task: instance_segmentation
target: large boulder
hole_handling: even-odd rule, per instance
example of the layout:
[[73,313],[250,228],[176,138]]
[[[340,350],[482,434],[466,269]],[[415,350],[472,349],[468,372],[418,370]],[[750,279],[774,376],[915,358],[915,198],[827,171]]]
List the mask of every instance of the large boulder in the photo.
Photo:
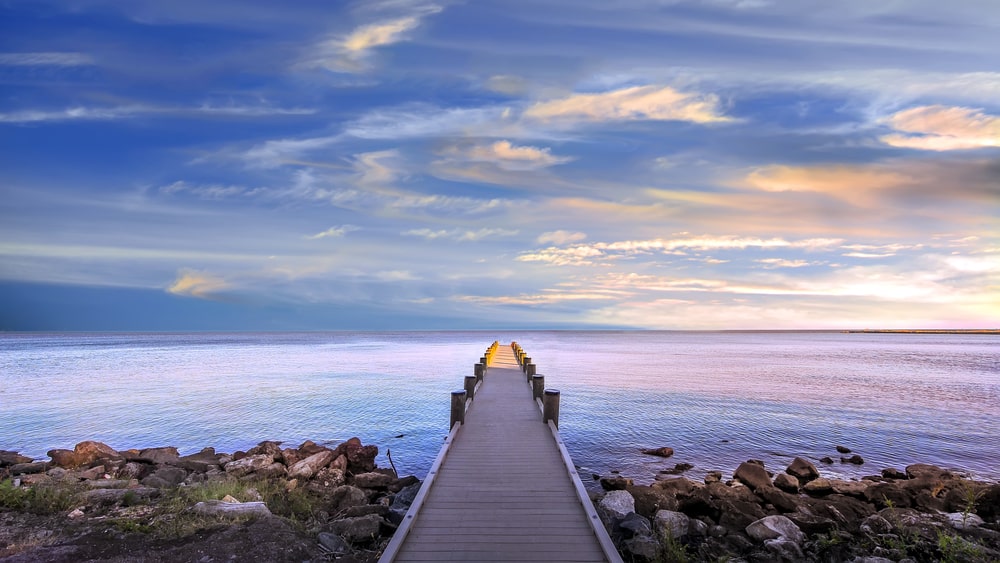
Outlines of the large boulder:
[[270,441],[262,441],[258,445],[247,450],[247,455],[270,455],[273,460],[281,460],[282,452],[280,446],[280,442]]
[[914,464],[906,467],[905,472],[909,479],[945,480],[954,478],[954,474],[948,471],[936,466],[928,464]]
[[786,492],[793,493],[797,493],[799,489],[799,480],[795,477],[787,473],[783,473],[777,475],[774,479],[774,486]]
[[634,507],[635,512],[647,518],[653,518],[658,510],[677,510],[679,504],[675,495],[654,487],[639,485],[630,487],[628,491],[634,498]]
[[148,463],[157,464],[166,464],[175,462],[180,458],[178,451],[175,447],[158,447],[154,448],[149,448],[141,450],[138,455],[137,460]]
[[805,536],[795,523],[787,517],[780,515],[770,515],[755,521],[746,527],[746,533],[754,539],[760,542],[764,542],[765,540],[780,539],[788,540],[800,546],[805,539]]
[[119,458],[120,454],[114,449],[103,443],[95,441],[85,441],[77,444],[74,448],[75,457],[78,465],[87,465],[98,460]]
[[801,485],[819,477],[819,473],[816,467],[810,462],[800,457],[796,457],[786,469],[786,473],[798,479]]
[[367,496],[364,491],[356,487],[349,485],[343,485],[333,490],[329,496],[329,512],[332,514],[340,514],[352,507],[367,504]]
[[220,465],[219,456],[212,447],[206,447],[197,453],[179,457],[173,464],[178,467],[197,472],[202,473],[206,472],[213,468],[217,468]]
[[368,472],[355,475],[353,481],[354,486],[361,488],[385,490],[395,479],[388,475],[377,472]]
[[294,478],[309,479],[321,469],[330,463],[334,458],[334,452],[329,450],[323,450],[319,452],[311,455],[289,467],[288,472],[289,478]]
[[648,536],[652,534],[652,526],[649,519],[633,512],[629,514],[619,523],[618,528],[623,538],[630,538],[638,536]]
[[269,468],[273,462],[273,458],[267,454],[258,454],[241,458],[227,463],[224,468],[227,474],[238,477],[246,475]]
[[748,462],[743,462],[734,473],[733,477],[754,490],[759,488],[772,486],[771,479],[763,466],[756,463]]
[[17,452],[4,450],[0,450],[0,468],[18,464],[29,463],[33,461],[33,458],[21,455]]
[[164,488],[177,486],[181,484],[187,476],[187,472],[183,469],[178,467],[164,466],[158,468],[151,474],[142,479],[141,483],[145,486],[155,488]]
[[378,514],[370,514],[364,516],[344,518],[331,522],[329,526],[331,532],[338,535],[347,541],[356,544],[370,542],[378,537],[381,525],[382,519]]
[[378,447],[373,445],[362,445],[360,439],[355,437],[350,439],[342,445],[344,449],[343,453],[346,455],[348,463],[348,470],[354,473],[361,473],[373,471],[376,467],[375,460],[378,454]]
[[831,493],[833,490],[830,480],[823,478],[817,478],[805,484],[802,488],[803,492],[811,495],[822,496]]
[[598,502],[598,508],[609,522],[618,522],[630,513],[635,512],[635,500],[628,491],[620,490],[610,491]]
[[658,537],[665,539],[672,538],[676,540],[680,540],[688,535],[690,521],[690,517],[681,512],[661,510],[656,513],[653,522],[653,528]]

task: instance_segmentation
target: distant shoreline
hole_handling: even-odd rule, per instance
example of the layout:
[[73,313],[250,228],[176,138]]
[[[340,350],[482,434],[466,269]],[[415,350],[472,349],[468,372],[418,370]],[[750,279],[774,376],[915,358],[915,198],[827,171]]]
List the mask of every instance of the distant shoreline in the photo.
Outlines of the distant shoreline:
[[860,334],[987,334],[996,335],[1000,334],[1000,329],[865,329],[861,330],[844,330],[843,333]]

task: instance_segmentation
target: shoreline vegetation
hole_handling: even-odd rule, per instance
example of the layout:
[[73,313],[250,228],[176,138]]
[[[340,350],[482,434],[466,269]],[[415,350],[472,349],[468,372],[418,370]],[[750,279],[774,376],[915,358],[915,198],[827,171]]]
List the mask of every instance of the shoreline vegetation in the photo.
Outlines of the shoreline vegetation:
[[[418,479],[375,464],[378,448],[355,438],[334,446],[307,441],[295,448],[266,440],[245,452],[219,453],[210,447],[183,457],[174,447],[119,451],[97,441],[80,442],[73,450],[49,450],[49,461],[39,461],[8,451],[0,451],[0,562],[229,560],[253,553],[255,560],[375,562],[421,487]],[[644,485],[621,475],[595,476],[603,490],[590,495],[625,562],[712,562],[847,561],[866,563],[943,561],[956,562],[1000,561],[1000,484],[969,479],[932,465],[914,464],[902,470],[890,468],[859,480],[826,479],[811,461],[797,457],[787,468],[775,470],[754,459],[740,464],[728,479],[722,471],[709,471],[701,483],[676,474]],[[666,446],[642,452],[666,458],[674,453]]]

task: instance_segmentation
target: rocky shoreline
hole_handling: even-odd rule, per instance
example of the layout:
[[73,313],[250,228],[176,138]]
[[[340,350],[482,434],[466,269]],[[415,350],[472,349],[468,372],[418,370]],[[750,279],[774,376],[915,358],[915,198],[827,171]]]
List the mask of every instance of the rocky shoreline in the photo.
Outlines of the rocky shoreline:
[[[758,459],[741,463],[727,481],[721,471],[709,471],[702,483],[680,476],[660,479],[649,485],[636,485],[631,478],[596,476],[605,492],[591,495],[606,526],[625,561],[644,562],[675,561],[787,562],[808,561],[874,563],[904,562],[1000,562],[1000,484],[972,480],[932,465],[914,463],[903,470],[888,468],[859,480],[824,479],[813,462],[798,457],[778,473],[770,473]],[[646,454],[667,457],[674,452],[669,448],[644,450]],[[858,459],[844,458],[844,463],[858,463]],[[840,453],[851,452],[838,446]]]
[[415,476],[399,477],[394,470],[376,467],[377,447],[353,438],[332,448],[307,441],[297,447],[283,447],[279,442],[265,441],[245,452],[219,453],[210,447],[186,456],[171,447],[118,451],[101,442],[83,441],[72,450],[50,450],[50,461],[36,461],[13,452],[0,451],[0,562],[141,561],[224,561],[253,554],[254,561],[318,561],[375,562],[418,491],[421,483]]
[[[210,447],[186,456],[171,447],[119,451],[99,442],[81,442],[72,450],[50,450],[48,461],[37,461],[14,452],[0,451],[0,562],[150,561],[220,561],[243,558],[251,551],[255,560],[375,562],[421,487],[416,476],[399,477],[394,469],[376,467],[377,447],[354,438],[332,447],[307,441],[295,448],[266,440],[245,452],[219,453]],[[1000,484],[972,480],[932,465],[916,464],[901,470],[890,468],[856,481],[825,478],[812,462],[799,457],[775,474],[755,459],[741,464],[727,480],[721,471],[709,471],[701,483],[676,474],[644,486],[622,476],[597,476],[603,491],[591,495],[625,562],[720,561],[742,562],[815,561],[873,563],[912,561],[1000,561]],[[674,450],[656,447],[646,453],[668,458]]]

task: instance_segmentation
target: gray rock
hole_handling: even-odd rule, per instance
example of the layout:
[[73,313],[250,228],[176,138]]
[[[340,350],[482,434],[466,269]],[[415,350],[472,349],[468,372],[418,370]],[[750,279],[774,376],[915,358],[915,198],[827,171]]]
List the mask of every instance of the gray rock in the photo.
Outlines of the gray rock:
[[701,520],[695,519],[691,519],[689,522],[688,531],[690,536],[707,536],[709,533],[709,525],[705,522]]
[[367,496],[364,491],[356,487],[349,485],[343,485],[333,490],[330,495],[330,505],[332,513],[340,513],[352,507],[367,504]]
[[804,541],[805,536],[795,523],[787,517],[779,515],[770,515],[755,521],[746,527],[746,533],[751,537],[758,541],[763,541],[771,539],[783,539],[788,540],[800,545]]
[[882,557],[872,556],[858,556],[851,560],[851,563],[896,563],[891,559]]
[[331,531],[340,536],[347,541],[356,544],[370,542],[378,537],[382,520],[380,516],[371,513],[371,515],[349,518],[344,518],[331,522],[329,526]]
[[704,479],[704,483],[707,484],[721,482],[722,476],[722,472],[713,470],[706,473]]
[[173,463],[179,460],[179,453],[175,447],[158,447],[156,448],[149,448],[141,450],[137,458],[138,461],[155,464],[162,464]]
[[238,477],[250,474],[270,467],[273,462],[273,458],[265,453],[249,456],[227,463],[224,468],[227,474]]
[[165,466],[159,468],[151,474],[140,481],[143,485],[158,488],[171,487],[179,485],[187,476],[187,472],[183,469],[176,467]]
[[420,482],[406,487],[396,493],[390,506],[394,510],[401,510],[405,512],[411,505],[419,491],[421,486]]
[[48,462],[41,461],[39,462],[20,463],[10,466],[10,471],[12,475],[20,475],[44,473],[49,467]]
[[872,514],[864,519],[858,528],[865,533],[872,536],[877,536],[891,533],[893,526],[889,521],[880,515],[876,514]]
[[621,490],[610,491],[598,502],[598,508],[608,517],[615,522],[619,521],[630,513],[635,512],[635,501],[631,494],[627,491]]
[[685,537],[689,534],[690,517],[683,513],[674,511],[665,510],[661,510],[656,513],[653,522],[653,527],[658,537],[680,539]]
[[334,459],[334,452],[326,449],[302,459],[287,469],[289,478],[309,479],[327,465]]
[[957,529],[964,530],[981,526],[985,523],[981,517],[973,513],[948,513],[946,516],[952,526]]
[[252,502],[236,503],[211,500],[196,503],[192,509],[195,513],[207,515],[237,518],[250,516],[253,517],[267,517],[272,515],[264,502]]
[[622,519],[618,526],[622,533],[622,537],[629,538],[640,536],[648,536],[652,534],[652,527],[650,521],[645,517],[633,512]]
[[771,480],[763,466],[749,461],[741,464],[734,473],[733,477],[739,480],[753,490],[764,487],[770,487],[772,484]]
[[644,562],[658,561],[660,546],[659,542],[649,536],[636,536],[623,542],[623,551],[631,556],[633,561]]
[[337,535],[329,532],[320,532],[317,537],[318,542],[324,551],[335,556],[341,556],[350,553],[351,547],[344,539]]
[[373,489],[385,489],[395,480],[391,476],[376,472],[368,472],[354,475],[353,485],[360,488]]
[[774,480],[774,485],[781,490],[792,493],[797,493],[799,489],[799,480],[795,477],[787,473],[783,473],[776,476]]
[[798,543],[784,538],[772,539],[764,540],[764,544],[767,550],[779,557],[781,561],[794,562],[804,561],[804,555],[801,548]]

